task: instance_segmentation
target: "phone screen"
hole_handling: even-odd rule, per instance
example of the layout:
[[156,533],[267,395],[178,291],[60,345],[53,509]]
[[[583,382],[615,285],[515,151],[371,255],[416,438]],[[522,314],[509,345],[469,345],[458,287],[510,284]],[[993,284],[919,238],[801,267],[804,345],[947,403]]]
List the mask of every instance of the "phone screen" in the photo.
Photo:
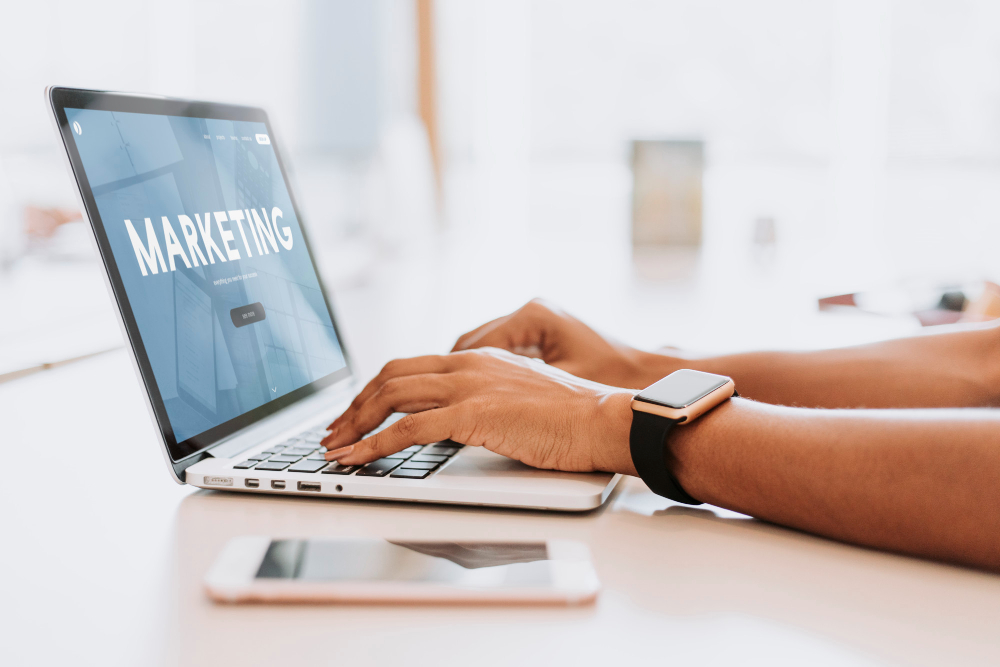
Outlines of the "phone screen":
[[306,581],[381,581],[450,584],[468,586],[501,587],[524,587],[547,586],[552,583],[546,544],[542,542],[508,543],[464,542],[392,542],[376,540],[272,540],[256,574],[257,579],[294,579]]

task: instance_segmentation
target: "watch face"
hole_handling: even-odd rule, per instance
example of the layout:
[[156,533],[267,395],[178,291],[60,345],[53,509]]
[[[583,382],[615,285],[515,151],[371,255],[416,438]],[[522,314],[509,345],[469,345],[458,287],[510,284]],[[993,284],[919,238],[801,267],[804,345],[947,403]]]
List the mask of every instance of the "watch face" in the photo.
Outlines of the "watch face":
[[729,382],[730,378],[724,376],[686,369],[675,371],[675,372],[650,386],[637,395],[635,399],[672,408],[680,409],[690,405]]

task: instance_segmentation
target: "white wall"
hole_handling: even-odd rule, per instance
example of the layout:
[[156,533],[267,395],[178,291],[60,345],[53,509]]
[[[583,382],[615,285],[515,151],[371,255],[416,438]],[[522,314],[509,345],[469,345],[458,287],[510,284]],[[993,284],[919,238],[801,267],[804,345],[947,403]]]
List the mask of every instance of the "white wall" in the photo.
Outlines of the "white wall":
[[[830,274],[832,290],[851,272],[869,281],[930,274],[943,280],[1000,275],[995,249],[1000,246],[1000,77],[1000,5],[990,0],[553,0],[480,1],[442,0],[439,6],[443,139],[451,165],[492,165],[519,160],[528,165],[529,200],[545,199],[553,186],[546,175],[558,164],[591,169],[582,182],[614,181],[620,208],[627,214],[627,155],[631,138],[704,137],[708,146],[706,252],[729,252],[728,245],[746,246],[755,217],[776,216],[780,241],[792,244],[799,255],[816,255],[802,270]],[[591,206],[567,199],[527,213],[529,229],[557,225]],[[460,197],[477,178],[453,178],[451,198]],[[469,205],[452,213],[458,224],[475,217]],[[591,195],[586,186],[564,193],[584,201]],[[607,225],[628,225],[625,214],[606,218]]]
[[17,125],[18,133],[4,132],[0,146],[5,151],[51,146],[49,124],[42,105],[42,89],[51,82],[78,87],[145,92],[186,97],[196,97],[265,105],[294,138],[298,110],[301,10],[299,1],[246,0],[242,2],[179,0],[167,2],[37,0],[29,3],[9,2],[4,5],[4,39],[0,40],[0,82],[5,88],[5,102],[0,114],[5,126]]
[[527,106],[533,158],[603,158],[621,155],[625,141],[636,136],[670,134],[711,136],[715,151],[728,155],[826,160],[837,147],[839,114],[854,124],[878,122],[893,160],[915,157],[1000,158],[1000,5],[990,0],[871,0],[623,0],[546,0],[482,1],[439,0],[439,25],[445,146],[456,159],[491,148],[481,142],[493,115],[515,124]]

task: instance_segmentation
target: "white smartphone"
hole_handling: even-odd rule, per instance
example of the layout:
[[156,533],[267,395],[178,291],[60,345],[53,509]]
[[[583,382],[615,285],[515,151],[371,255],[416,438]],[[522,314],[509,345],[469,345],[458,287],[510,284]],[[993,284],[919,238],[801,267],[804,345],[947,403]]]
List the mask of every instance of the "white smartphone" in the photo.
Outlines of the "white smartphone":
[[532,542],[428,542],[373,539],[278,539],[247,535],[230,540],[207,574],[204,582],[208,595],[217,602],[340,602],[509,603],[585,604],[594,601],[600,586],[584,543],[557,540]]

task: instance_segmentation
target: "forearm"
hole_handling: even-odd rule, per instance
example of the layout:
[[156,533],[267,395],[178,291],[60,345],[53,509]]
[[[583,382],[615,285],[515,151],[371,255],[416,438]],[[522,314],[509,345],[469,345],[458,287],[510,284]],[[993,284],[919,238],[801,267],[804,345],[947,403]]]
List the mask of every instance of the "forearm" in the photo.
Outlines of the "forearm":
[[638,382],[643,382],[655,375],[661,377],[678,368],[691,368],[733,377],[741,395],[771,404],[829,408],[1000,407],[1000,326],[988,325],[887,341],[868,345],[811,352],[758,352],[694,359],[686,359],[669,355],[654,355],[643,361],[648,373]]
[[674,474],[689,493],[700,500],[780,524],[840,540],[930,558],[1000,570],[1000,416],[986,410],[910,411],[837,411],[782,408],[734,398],[689,426],[678,427],[670,438]]

